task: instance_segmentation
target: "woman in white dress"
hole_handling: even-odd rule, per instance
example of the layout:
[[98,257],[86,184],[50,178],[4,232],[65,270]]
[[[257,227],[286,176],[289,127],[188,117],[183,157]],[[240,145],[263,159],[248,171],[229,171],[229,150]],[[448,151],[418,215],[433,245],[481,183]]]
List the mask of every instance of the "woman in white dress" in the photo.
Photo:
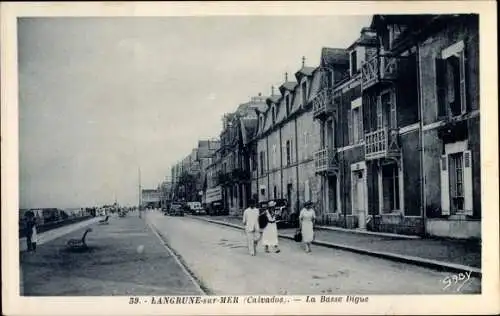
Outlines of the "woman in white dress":
[[279,253],[280,251],[278,244],[278,233],[276,220],[275,213],[275,208],[276,202],[272,201],[268,203],[268,208],[266,211],[267,220],[267,224],[263,230],[262,239],[262,243],[264,246],[266,252],[269,252],[269,248],[273,248],[273,252]]
[[314,223],[316,216],[313,207],[313,202],[308,201],[304,205],[304,207],[301,211],[299,217],[300,226],[301,228],[302,240],[305,245],[306,252],[311,252],[311,244],[314,238]]

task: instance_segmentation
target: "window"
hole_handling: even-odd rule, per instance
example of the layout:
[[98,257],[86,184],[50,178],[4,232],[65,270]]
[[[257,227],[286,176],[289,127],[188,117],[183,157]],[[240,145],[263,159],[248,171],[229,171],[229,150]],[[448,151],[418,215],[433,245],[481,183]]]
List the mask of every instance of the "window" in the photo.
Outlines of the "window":
[[286,105],[286,114],[289,115],[290,113],[290,97],[288,94],[285,99]]
[[276,121],[276,107],[273,106],[272,111],[272,121],[274,125]]
[[463,40],[453,45],[442,51],[441,58],[436,59],[436,76],[438,107],[438,116],[456,116],[466,112],[467,111],[465,67],[465,53]]
[[287,140],[286,143],[286,157],[287,165],[290,165],[291,163],[291,144],[290,140]]
[[352,50],[350,54],[350,69],[351,75],[352,77],[355,73],[356,74],[358,68],[357,67],[357,54],[356,50]]
[[377,129],[381,129],[387,126],[392,129],[397,128],[397,116],[396,105],[393,99],[393,95],[391,91],[387,91],[389,92],[382,93],[377,103]]
[[257,169],[257,155],[255,151],[252,151],[251,157],[252,171],[258,170]]
[[348,118],[349,131],[350,143],[352,144],[356,144],[362,141],[363,139],[363,131],[362,118],[361,107],[356,107],[358,108],[351,109],[350,114]]
[[260,154],[260,167],[261,175],[265,174],[264,173],[265,168],[264,167],[265,158],[264,155],[265,155],[264,151],[261,151]]
[[398,168],[396,164],[391,164],[383,167],[382,171],[383,199],[383,208],[384,212],[391,212],[395,210],[400,210],[399,180],[399,173]]
[[276,201],[277,197],[277,188],[278,187],[274,186],[274,191],[273,189],[274,193],[273,191],[274,195],[274,198]]
[[458,213],[473,216],[473,198],[472,167],[472,156],[471,151],[467,150],[467,141],[460,141],[458,142],[445,144],[445,155],[441,156],[440,164],[441,184],[441,209],[442,215],[452,215]]
[[[349,144],[356,144],[360,142],[364,139],[363,134],[363,119],[361,111],[362,100],[361,96],[351,102],[351,108],[348,114],[348,128]],[[333,138],[333,133],[332,136]]]
[[302,88],[301,94],[302,98],[302,105],[305,107],[307,103],[307,83],[305,80],[302,84],[301,88]]
[[450,197],[450,201],[451,213],[454,214],[458,212],[464,210],[464,190],[463,167],[463,153],[449,154],[449,177]]

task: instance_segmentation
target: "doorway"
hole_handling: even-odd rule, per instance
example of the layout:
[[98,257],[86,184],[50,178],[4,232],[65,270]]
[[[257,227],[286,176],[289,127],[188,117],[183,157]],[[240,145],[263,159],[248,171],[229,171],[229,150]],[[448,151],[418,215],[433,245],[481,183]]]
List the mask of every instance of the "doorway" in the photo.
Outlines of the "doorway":
[[364,169],[358,169],[352,171],[352,214],[357,215],[358,219],[358,227],[363,230],[367,229],[366,228],[366,201],[365,184]]

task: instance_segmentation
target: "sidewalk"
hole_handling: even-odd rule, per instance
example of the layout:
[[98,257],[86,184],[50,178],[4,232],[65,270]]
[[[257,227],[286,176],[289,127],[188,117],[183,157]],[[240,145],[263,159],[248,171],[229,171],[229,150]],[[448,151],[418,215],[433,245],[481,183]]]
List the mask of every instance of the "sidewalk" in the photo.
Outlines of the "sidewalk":
[[200,295],[199,289],[181,267],[174,257],[170,255],[158,238],[145,223],[144,219],[140,219],[136,216],[129,215],[123,218],[111,217],[109,225],[100,225],[96,223],[90,226],[93,230],[87,237],[88,250],[77,252],[68,250],[66,246],[67,241],[72,238],[81,238],[88,225],[47,242],[40,246],[35,253],[20,252],[21,280],[21,295],[34,296],[71,296],[152,295]]
[[[464,270],[471,271],[477,275],[480,275],[481,260],[481,244],[477,241],[466,241],[446,239],[409,239],[404,237],[368,234],[360,234],[355,231],[351,232],[347,231],[324,229],[319,229],[315,231],[315,244],[330,247],[338,248],[400,261],[418,264],[435,268],[441,267],[453,270]],[[199,217],[211,221],[216,221],[233,225],[242,226],[240,218],[236,217],[212,216]],[[279,229],[280,237],[287,238],[293,238],[295,228]]]
[[[88,226],[97,222],[102,217],[95,217],[89,219],[56,228],[43,232],[38,232],[38,237],[37,246],[39,246],[54,239],[58,238],[69,233],[84,227]],[[21,237],[23,238],[19,238],[19,251],[27,251],[26,237]]]

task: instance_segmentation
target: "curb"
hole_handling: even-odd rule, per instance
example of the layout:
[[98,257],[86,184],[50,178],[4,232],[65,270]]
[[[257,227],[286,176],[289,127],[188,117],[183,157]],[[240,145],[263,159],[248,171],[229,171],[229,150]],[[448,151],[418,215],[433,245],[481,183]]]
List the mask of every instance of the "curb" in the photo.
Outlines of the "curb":
[[145,221],[146,226],[149,228],[158,239],[166,250],[170,254],[195,286],[201,295],[210,295],[211,292],[196,275],[183,260],[182,256],[179,255],[169,244],[166,237],[160,232],[158,230],[154,224],[150,220],[146,218]]
[[423,239],[419,236],[413,235],[406,235],[390,233],[377,232],[367,231],[363,231],[347,229],[338,227],[318,226],[317,229],[331,231],[335,231],[349,233],[353,234],[366,235],[394,238],[403,239],[413,240],[418,239]]
[[[381,258],[404,263],[425,267],[440,271],[462,273],[466,272],[471,274],[471,276],[482,278],[482,272],[480,268],[477,268],[463,265],[428,259],[417,257],[397,254],[366,249],[350,246],[343,244],[337,244],[329,242],[319,241],[313,241],[314,245],[322,246],[324,247],[344,250],[357,253]],[[230,227],[242,230],[244,228],[238,225],[209,219],[189,216],[189,217],[208,222]],[[279,237],[291,240],[294,240],[292,235],[278,234]]]

